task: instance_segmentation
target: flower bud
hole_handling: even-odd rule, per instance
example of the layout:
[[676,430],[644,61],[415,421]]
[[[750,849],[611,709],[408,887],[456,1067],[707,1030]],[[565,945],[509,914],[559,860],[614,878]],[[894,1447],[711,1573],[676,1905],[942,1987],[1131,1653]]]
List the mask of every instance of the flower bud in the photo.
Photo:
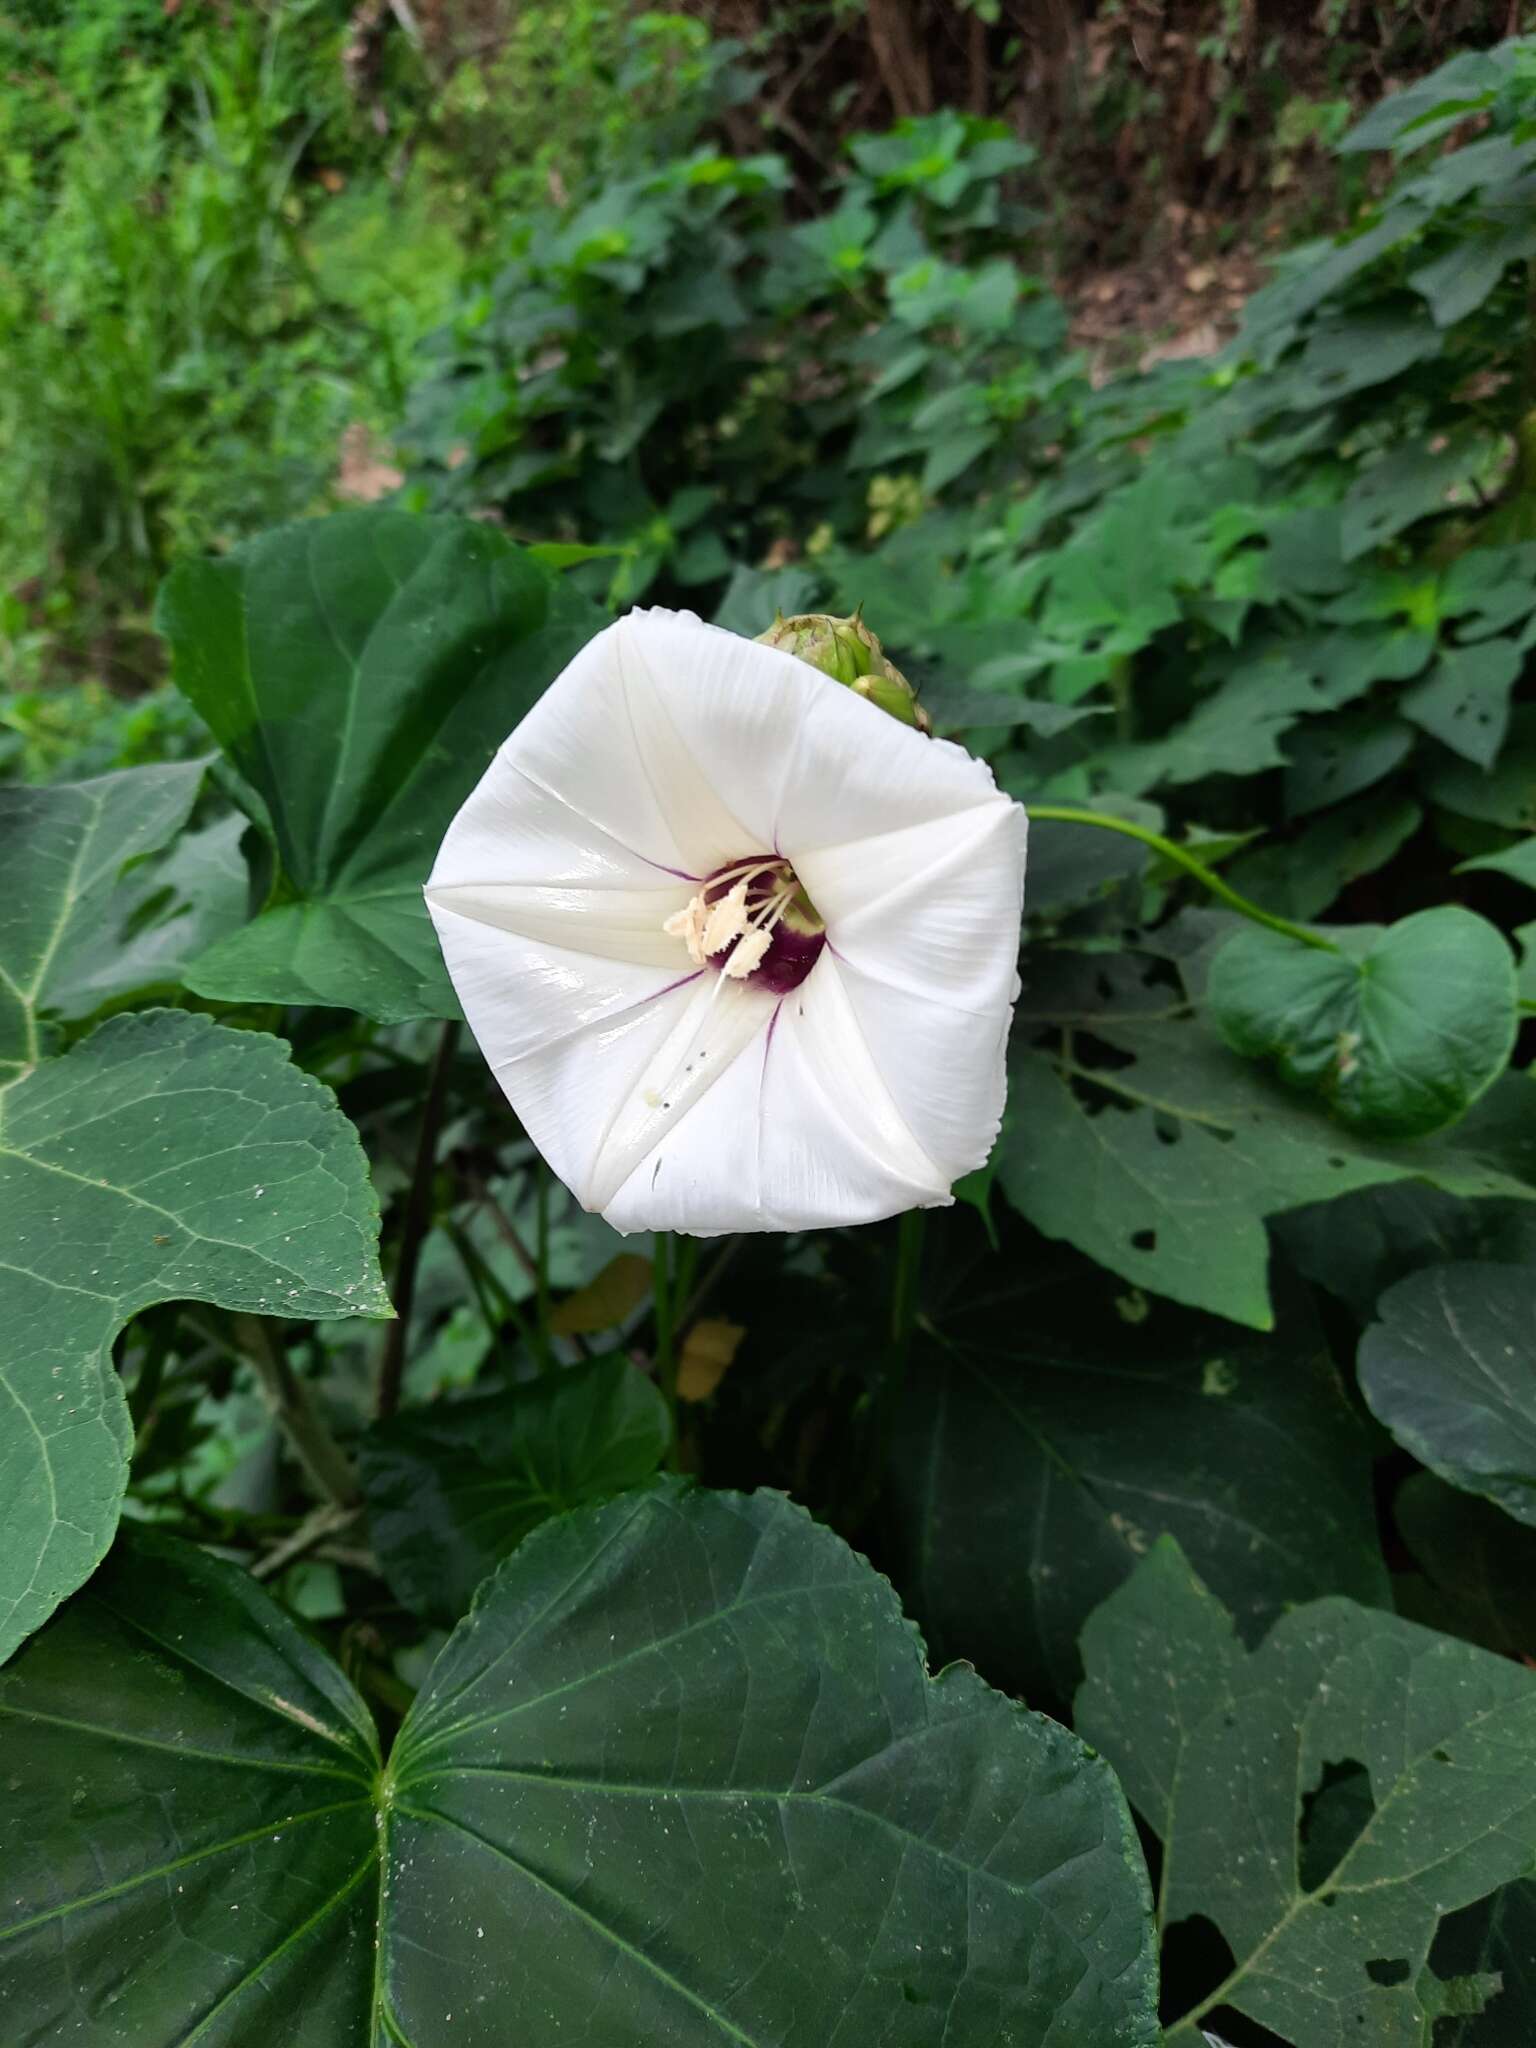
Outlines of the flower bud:
[[885,655],[879,640],[856,613],[848,617],[814,614],[777,617],[772,628],[757,637],[760,643],[793,654],[902,722],[925,733],[932,729],[912,687]]

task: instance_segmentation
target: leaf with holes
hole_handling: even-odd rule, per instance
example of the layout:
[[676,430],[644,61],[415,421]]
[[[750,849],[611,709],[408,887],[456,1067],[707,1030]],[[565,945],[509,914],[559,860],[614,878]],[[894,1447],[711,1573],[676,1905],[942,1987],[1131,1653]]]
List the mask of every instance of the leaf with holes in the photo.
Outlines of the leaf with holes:
[[608,1497],[649,1479],[665,1455],[671,1435],[666,1405],[656,1385],[619,1352],[512,1388],[397,1418],[370,1431],[358,1448],[374,1546],[389,1584],[409,1608],[449,1623],[467,1611],[476,1587],[531,1530],[556,1513]]
[[162,591],[158,622],[171,645],[174,679],[202,714],[246,786],[252,814],[270,833],[281,865],[280,887],[256,921],[212,947],[189,969],[189,984],[201,994],[226,1000],[340,1005],[382,1022],[457,1014],[420,892],[443,832],[502,740],[601,621],[588,602],[485,524],[368,508],[277,530],[220,559],[184,562]]
[[1383,1296],[1378,1308],[1379,1321],[1366,1331],[1359,1347],[1361,1390],[1376,1417],[1427,1466],[1455,1485],[1486,1496],[1519,1520],[1536,1526],[1536,1295],[1529,1267],[1467,1261],[1431,1267],[1398,1283]]
[[1199,1021],[1095,1014],[1090,1008],[1073,1021],[1127,1058],[1121,1065],[1088,1068],[1021,1048],[1011,1057],[1009,1101],[997,1157],[1001,1185],[1013,1205],[1046,1235],[1067,1240],[1135,1285],[1258,1328],[1271,1328],[1266,1217],[1383,1182],[1421,1180],[1460,1195],[1536,1199],[1536,1093],[1522,1076],[1506,1076],[1451,1134],[1406,1143],[1377,1141],[1350,1131],[1269,1080],[1259,1068],[1226,1049]]
[[185,1545],[136,1537],[0,1678],[0,1713],[12,1793],[0,1814],[5,1881],[0,1926],[9,2028],[17,2038],[172,2048],[191,2039],[283,2042],[286,2048],[487,2048],[568,2037],[602,2048],[881,2040],[892,2048],[1056,2048],[1155,2048],[1158,2037],[1145,1868],[1114,1776],[1066,1730],[1005,1700],[959,1668],[933,1679],[887,1584],[837,1538],[778,1496],[722,1496],[670,1486],[546,1523],[500,1568],[432,1668],[382,1768],[366,1708],[336,1667],[244,1574]]
[[1509,719],[1510,695],[1524,663],[1521,651],[1512,641],[1493,639],[1443,651],[1425,680],[1406,692],[1400,701],[1403,714],[1444,745],[1485,770],[1492,766],[1504,743]]
[[1299,1301],[1269,1341],[1158,1302],[1109,1301],[1087,1268],[928,1312],[935,1333],[915,1346],[891,1435],[891,1489],[897,1582],[938,1657],[971,1659],[991,1681],[1030,1699],[1069,1700],[1081,1674],[1076,1638],[1089,1613],[1130,1571],[1160,1533],[1174,1533],[1229,1605],[1249,1641],[1290,1605],[1329,1591],[1385,1603],[1388,1591],[1375,1524],[1365,1434],[1353,1418],[1319,1332]]
[[0,905],[0,1081],[14,1077],[40,1056],[41,1019],[52,1013],[73,1018],[89,1014],[109,995],[140,984],[132,973],[123,981],[124,924],[142,897],[124,871],[167,844],[187,821],[203,777],[203,762],[123,770],[74,785],[0,788],[0,855],[7,883]]
[[6,1247],[0,1287],[0,1658],[91,1573],[111,1542],[127,1477],[132,1429],[110,1345],[126,1321],[152,1303],[185,1298],[272,1315],[331,1317],[389,1314],[377,1260],[378,1209],[357,1135],[325,1088],[292,1066],[283,1041],[164,1010],[110,1020],[63,1058],[43,1062],[0,1095],[0,1226]]
[[[1166,2032],[1167,2048],[1200,2048],[1202,2021],[1236,2011],[1296,2048],[1425,2043],[1438,2013],[1476,2010],[1497,1988],[1482,1972],[1444,1982],[1430,1955],[1442,1918],[1526,1874],[1536,1856],[1536,1675],[1488,1652],[1344,1599],[1319,1600],[1285,1615],[1252,1655],[1241,1649],[1226,1614],[1167,1537],[1090,1619],[1081,1645],[1089,1677],[1077,1697],[1077,1727],[1115,1766],[1133,1804],[1165,1845],[1159,1916],[1165,1930],[1195,1915],[1212,1921],[1231,1949],[1232,1971]],[[1370,1801],[1322,1871],[1305,1869],[1307,1803],[1338,1765],[1363,1767]]]
[[1247,1057],[1271,1061],[1288,1085],[1323,1098],[1341,1120],[1363,1131],[1389,1136],[1421,1136],[1455,1120],[1506,1068],[1518,1024],[1514,961],[1505,938],[1484,919],[1458,906],[1443,906],[1406,917],[1390,927],[1335,928],[1330,934],[1339,950],[1325,950],[1259,927],[1236,933],[1213,959],[1206,993],[1212,1013],[1229,1045]]

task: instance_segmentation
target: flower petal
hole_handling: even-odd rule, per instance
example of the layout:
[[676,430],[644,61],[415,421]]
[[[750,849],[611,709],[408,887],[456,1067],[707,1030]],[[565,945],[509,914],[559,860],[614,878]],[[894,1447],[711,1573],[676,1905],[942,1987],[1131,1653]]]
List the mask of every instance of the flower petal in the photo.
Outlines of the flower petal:
[[582,1194],[606,1130],[633,1075],[639,1071],[689,1001],[698,976],[677,940],[667,940],[671,961],[666,967],[633,960],[604,960],[471,918],[429,893],[429,907],[455,988],[477,1042],[514,1109],[561,1178]]
[[677,881],[659,889],[527,885],[513,882],[433,883],[427,888],[428,905],[524,939],[608,962],[623,962],[663,969],[672,980],[689,970],[686,944],[662,927],[689,903],[690,884]]
[[676,1120],[605,1206],[608,1221],[623,1232],[663,1227],[703,1235],[727,1231],[793,1230],[876,1220],[912,1206],[945,1201],[949,1185],[912,1136],[874,1062],[833,962],[825,955],[801,987],[770,1005],[760,1035],[750,1036],[715,1089]]
[[806,668],[813,684],[782,796],[774,843],[796,865],[816,850],[873,838],[999,801],[995,781],[988,766],[951,742],[927,738],[843,687]]
[[632,703],[652,702],[658,731],[668,731],[704,773],[730,814],[752,835],[748,848],[766,844],[795,860],[801,852],[869,837],[999,799],[990,769],[950,742],[929,740],[794,656],[702,623],[691,614],[652,610],[632,613],[620,623]]
[[[837,963],[825,952],[804,984],[783,1001],[765,1069],[760,1160],[768,1227],[791,1229],[871,1222],[912,1207],[942,1204],[949,1200],[949,1179],[919,1143],[894,1098],[856,1014]],[[921,1059],[928,1048],[913,1046],[913,1059]]]
[[585,808],[572,804],[528,776],[516,756],[521,725],[500,750],[452,822],[435,860],[428,886],[513,882],[529,885],[650,888],[669,883],[673,877],[595,824]]
[[1010,1006],[978,1010],[960,1008],[867,976],[846,960],[836,961],[837,971],[871,1054],[908,1129],[948,1185],[984,1164],[996,1142],[1006,1098],[1006,1050],[1011,1020]]
[[994,1011],[1011,1007],[1018,990],[1017,964],[1022,911],[1026,821],[1021,807],[995,792],[988,801],[971,809],[856,843],[797,856],[796,871],[825,922],[835,954],[875,980],[959,1010]]
[[[673,744],[642,667],[626,651],[632,625],[625,619],[597,634],[552,684],[502,747],[497,765],[524,778],[558,800],[593,832],[655,867],[687,877],[708,873],[718,838],[734,845],[742,829],[725,816],[702,771]],[[695,816],[705,821],[701,831],[692,827]]]
[[[706,1153],[720,1121],[713,1093],[739,1057],[768,1029],[778,998],[712,970],[699,975],[689,1004],[614,1105],[582,1198],[589,1207],[602,1209],[618,1229],[659,1228],[645,1203],[668,1165],[669,1137],[686,1124],[700,1124]],[[644,1220],[632,1224],[616,1220],[611,1204],[632,1178],[642,1182],[636,1193],[644,1210]],[[712,1222],[708,1229],[734,1228],[735,1224]],[[670,1183],[663,1202],[674,1200]]]

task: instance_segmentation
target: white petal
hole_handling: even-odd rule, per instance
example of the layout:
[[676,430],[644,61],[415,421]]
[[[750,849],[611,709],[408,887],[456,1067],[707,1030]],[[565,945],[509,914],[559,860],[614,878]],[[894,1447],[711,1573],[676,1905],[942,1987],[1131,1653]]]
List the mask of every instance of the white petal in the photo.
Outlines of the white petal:
[[678,881],[658,889],[529,885],[511,882],[433,883],[427,889],[428,905],[527,940],[609,962],[624,962],[662,969],[672,980],[687,972],[690,964],[685,942],[662,929],[690,900],[690,884]]
[[803,986],[770,1007],[767,1028],[748,1040],[722,1081],[675,1123],[607,1204],[606,1219],[621,1231],[666,1228],[707,1235],[723,1231],[789,1230],[872,1221],[914,1206],[945,1201],[949,1184],[915,1141],[881,1077],[830,957],[824,954]]
[[[617,1222],[610,1205],[631,1178],[641,1181],[641,1195],[657,1186],[667,1166],[667,1139],[686,1123],[701,1120],[706,1131],[717,1125],[719,1109],[713,1093],[741,1055],[768,1029],[779,999],[710,969],[696,980],[689,1004],[612,1107],[602,1141],[585,1184],[576,1189],[587,1207],[602,1209],[618,1229],[653,1228],[650,1220],[634,1223]],[[711,1231],[736,1226],[712,1222]]]
[[1021,808],[995,792],[988,801],[969,810],[856,843],[798,856],[795,869],[824,920],[836,955],[882,983],[961,1010],[992,1011],[1009,1008],[1018,993],[1017,962],[1022,911],[1026,822]]
[[836,962],[825,951],[805,983],[785,999],[774,1031],[765,1070],[761,1150],[762,1187],[773,1227],[788,1229],[875,1221],[911,1207],[936,1205],[949,1199],[949,1180],[917,1140],[892,1095],[850,1001]]
[[874,1061],[906,1125],[948,1185],[986,1162],[998,1135],[1006,1097],[1006,1049],[1011,1019],[1010,1006],[979,1010],[958,1008],[868,977],[842,959],[836,967]]
[[652,700],[658,730],[669,730],[733,816],[752,835],[748,846],[769,845],[795,861],[804,852],[896,830],[999,799],[990,769],[957,746],[925,738],[796,657],[703,624],[690,614],[654,610],[631,613],[621,624],[632,703]]
[[826,689],[847,694],[800,659],[699,621],[693,614],[651,610],[631,613],[624,621],[627,670],[633,680],[642,676],[658,727],[663,719],[689,760],[699,763],[729,816],[739,821],[744,838],[741,847],[726,849],[710,866],[723,865],[733,854],[773,849],[785,787],[798,753],[798,735],[816,693]]
[[760,1191],[760,1113],[766,1061],[772,1056],[773,1035],[765,1027],[724,1071],[705,1098],[671,1128],[610,1201],[604,1211],[607,1222],[623,1233],[668,1228],[705,1236],[737,1231],[759,1231],[773,1226],[765,1216]]
[[520,726],[498,753],[448,829],[433,868],[428,887],[513,881],[528,885],[654,887],[669,882],[673,877],[595,825],[587,813],[528,777],[515,758]]
[[670,939],[671,966],[602,959],[491,926],[429,898],[429,907],[451,977],[478,1045],[529,1133],[561,1178],[579,1191],[587,1182],[602,1139],[630,1080],[669,1030],[675,1013],[687,1008],[697,976],[679,942]]
[[872,838],[997,801],[998,795],[990,768],[951,742],[927,738],[843,687],[810,671],[813,688],[784,787],[774,842],[795,865],[814,850]]

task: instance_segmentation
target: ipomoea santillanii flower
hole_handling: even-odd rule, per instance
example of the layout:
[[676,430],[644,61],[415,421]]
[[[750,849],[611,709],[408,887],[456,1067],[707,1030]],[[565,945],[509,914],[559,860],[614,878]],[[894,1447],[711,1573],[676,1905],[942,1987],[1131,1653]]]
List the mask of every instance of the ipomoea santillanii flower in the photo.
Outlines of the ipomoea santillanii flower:
[[448,969],[480,1048],[530,1136],[578,1198],[623,1232],[664,1227],[700,1234],[858,1223],[948,1201],[953,1181],[985,1161],[1000,1125],[1022,903],[1026,819],[978,759],[902,724],[798,658],[673,612],[635,611],[593,638],[511,735],[447,832],[426,891]]

